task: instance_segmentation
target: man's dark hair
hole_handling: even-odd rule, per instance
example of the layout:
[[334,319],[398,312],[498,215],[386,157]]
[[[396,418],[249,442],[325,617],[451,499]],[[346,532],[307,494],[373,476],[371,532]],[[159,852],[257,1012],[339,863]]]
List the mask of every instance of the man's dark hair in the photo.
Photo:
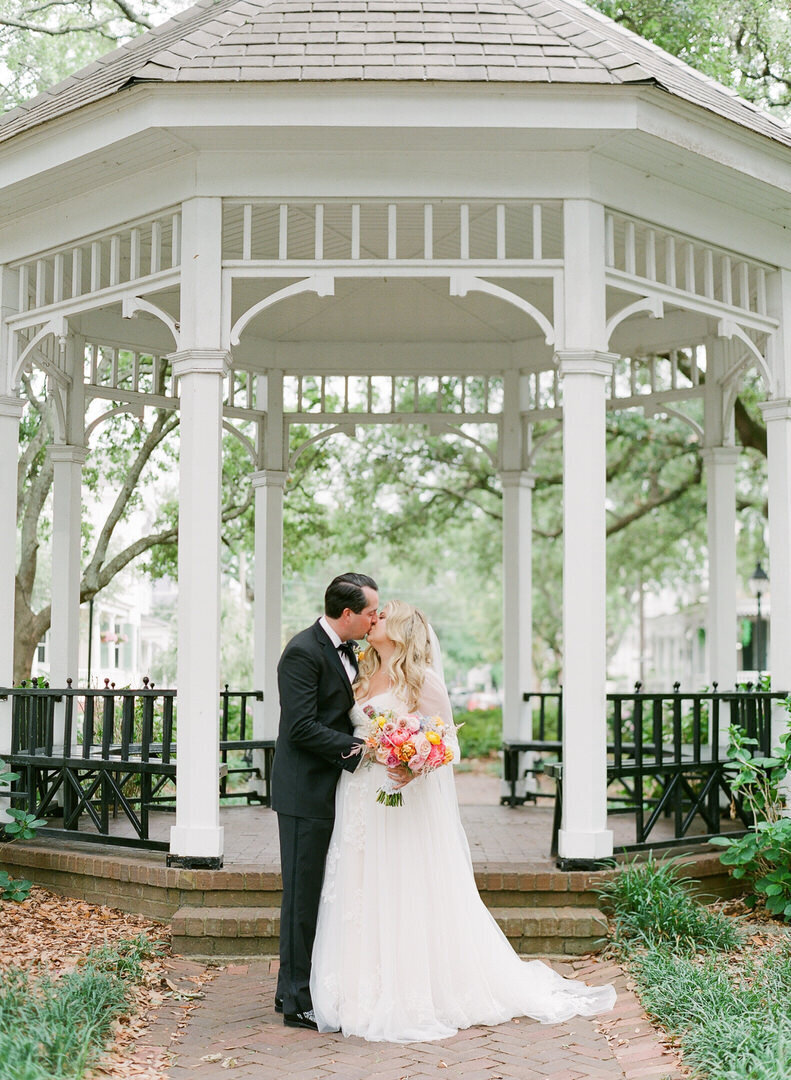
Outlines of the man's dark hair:
[[325,614],[331,618],[339,618],[345,609],[349,608],[356,614],[360,613],[366,606],[366,598],[362,588],[366,587],[378,592],[378,587],[375,581],[367,575],[355,573],[345,573],[334,578],[327,588],[325,595]]

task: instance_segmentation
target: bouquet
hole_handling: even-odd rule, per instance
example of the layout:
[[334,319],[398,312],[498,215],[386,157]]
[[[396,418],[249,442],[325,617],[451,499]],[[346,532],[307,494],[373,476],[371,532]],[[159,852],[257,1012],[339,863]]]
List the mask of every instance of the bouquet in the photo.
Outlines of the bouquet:
[[[376,761],[389,767],[404,765],[415,775],[425,774],[451,762],[453,758],[453,751],[445,742],[448,726],[438,715],[429,717],[415,712],[399,716],[392,710],[378,712],[371,706],[364,706],[363,710],[369,721],[365,741]],[[377,802],[390,806],[404,805],[401,791],[394,789],[392,781],[388,777],[377,793]]]

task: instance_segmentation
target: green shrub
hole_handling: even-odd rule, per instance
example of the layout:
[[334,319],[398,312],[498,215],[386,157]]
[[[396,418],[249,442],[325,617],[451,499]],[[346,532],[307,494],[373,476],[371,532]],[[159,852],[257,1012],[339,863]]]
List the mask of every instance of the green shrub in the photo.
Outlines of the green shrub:
[[454,716],[454,723],[461,726],[458,733],[462,759],[473,757],[487,757],[500,751],[502,744],[502,710],[498,708],[489,710],[477,710],[459,713]]
[[735,796],[741,797],[746,808],[753,816],[754,824],[750,832],[740,838],[716,837],[711,842],[725,848],[720,857],[722,863],[730,867],[734,879],[744,879],[750,889],[745,901],[752,906],[764,899],[767,910],[791,922],[791,819],[784,816],[785,798],[781,786],[791,768],[791,729],[783,735],[772,757],[751,756],[758,741],[748,737],[738,728],[731,726],[728,752],[734,763],[728,770],[731,789]]
[[[35,836],[37,828],[47,823],[43,819],[38,819],[35,815],[16,808],[11,808],[6,812],[12,820],[0,826],[6,836],[12,840],[31,839]],[[27,879],[14,879],[5,870],[0,870],[0,899],[20,902],[26,899],[32,887],[32,882]],[[6,789],[8,784],[19,779],[20,775],[6,769],[4,763],[0,760],[0,787]]]
[[650,857],[644,862],[632,861],[614,874],[611,880],[597,888],[603,907],[611,916],[614,946],[621,951],[628,952],[636,945],[654,949],[668,945],[681,952],[715,951],[734,948],[739,944],[740,936],[732,919],[708,910],[691,895],[691,885],[685,880],[677,878],[675,860],[659,862]]

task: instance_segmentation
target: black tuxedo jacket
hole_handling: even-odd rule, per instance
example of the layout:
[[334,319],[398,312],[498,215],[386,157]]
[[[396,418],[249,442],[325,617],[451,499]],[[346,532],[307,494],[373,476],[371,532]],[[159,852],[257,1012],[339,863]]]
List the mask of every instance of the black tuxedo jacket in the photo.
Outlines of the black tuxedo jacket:
[[351,748],[363,741],[353,737],[349,712],[354,702],[351,685],[338,652],[318,622],[298,634],[287,645],[278,663],[278,681],[280,700],[280,721],[272,774],[272,808],[279,813],[300,817],[333,818],[335,811],[335,791],[342,768],[353,772],[361,760],[359,753],[348,756]]

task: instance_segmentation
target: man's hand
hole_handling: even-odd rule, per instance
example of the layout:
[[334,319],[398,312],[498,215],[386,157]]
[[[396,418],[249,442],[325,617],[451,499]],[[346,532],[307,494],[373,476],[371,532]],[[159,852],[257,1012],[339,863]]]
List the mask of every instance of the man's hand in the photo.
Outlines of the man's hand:
[[416,774],[411,771],[406,765],[399,765],[387,768],[388,776],[395,786],[395,790],[399,790],[414,779]]

